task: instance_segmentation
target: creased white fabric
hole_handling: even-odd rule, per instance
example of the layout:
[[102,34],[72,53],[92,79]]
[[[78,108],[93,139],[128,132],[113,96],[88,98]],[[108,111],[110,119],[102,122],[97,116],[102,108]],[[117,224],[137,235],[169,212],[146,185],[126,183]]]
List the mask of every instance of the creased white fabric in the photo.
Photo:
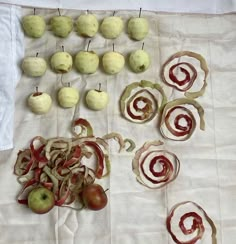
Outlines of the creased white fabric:
[[[0,152],[0,205],[0,243],[23,244],[75,244],[79,243],[100,244],[136,244],[151,243],[174,244],[166,229],[165,222],[168,212],[175,203],[188,200],[194,201],[203,207],[216,224],[218,244],[234,243],[236,239],[235,191],[236,183],[236,149],[236,138],[234,132],[236,128],[236,101],[234,93],[236,89],[235,77],[236,67],[235,57],[236,47],[236,34],[235,30],[236,16],[232,14],[215,16],[211,15],[165,14],[146,12],[145,16],[150,22],[150,32],[145,41],[145,50],[150,53],[152,64],[146,72],[139,74],[132,73],[127,66],[118,75],[110,76],[104,74],[101,68],[94,74],[89,76],[80,76],[74,69],[63,77],[63,81],[70,81],[72,85],[80,89],[81,101],[76,109],[62,109],[57,105],[56,92],[61,86],[61,78],[49,68],[43,77],[35,79],[23,75],[16,88],[15,101],[16,106],[14,130],[14,140],[15,146],[13,150]],[[46,215],[36,215],[16,202],[16,197],[21,188],[13,173],[13,167],[19,150],[28,147],[31,139],[38,134],[47,138],[58,136],[71,137],[70,129],[71,121],[79,116],[88,119],[93,126],[95,135],[100,136],[112,131],[116,131],[135,140],[138,149],[145,141],[160,139],[165,141],[164,147],[177,155],[181,162],[180,174],[174,182],[160,190],[146,189],[135,180],[131,163],[135,153],[117,152],[118,147],[116,142],[110,142],[111,174],[108,178],[97,181],[108,189],[109,204],[105,209],[99,212],[85,211],[77,212],[70,209],[56,207]],[[133,124],[121,117],[118,104],[121,93],[126,85],[144,79],[162,84],[167,92],[169,100],[179,97],[179,93],[166,87],[160,80],[160,68],[169,56],[180,50],[189,50],[197,52],[205,57],[210,70],[206,92],[203,97],[197,99],[205,110],[206,131],[200,131],[198,126],[191,140],[184,142],[171,142],[162,138],[157,128],[157,117],[152,121],[144,125]],[[50,56],[64,45],[65,49],[73,55],[80,50],[85,50],[88,41],[80,37],[74,32],[65,40],[53,37],[52,32],[48,31],[41,39],[36,41],[26,37],[24,41],[26,47],[25,56],[33,55],[37,52],[49,62]],[[30,112],[26,105],[26,98],[34,90],[37,85],[40,90],[48,92],[53,97],[53,107],[47,115],[37,116]],[[84,104],[84,95],[87,90],[98,86],[98,82],[102,82],[102,88],[110,94],[111,99],[108,108],[99,112],[90,111]],[[141,48],[143,42],[132,42],[125,32],[115,42],[115,49],[127,57],[130,51]],[[99,32],[91,42],[90,49],[96,51],[101,56],[106,51],[111,50],[113,41],[105,40]],[[119,10],[116,14],[122,16],[126,24],[133,12]],[[94,11],[100,21],[106,16],[111,15],[113,11]],[[40,10],[47,20],[58,13],[54,10]],[[62,10],[62,14],[68,14],[75,20],[81,11]],[[210,244],[210,229],[206,229],[206,236],[201,243]],[[23,14],[29,13],[32,9],[24,9]]]
[[9,149],[13,147],[13,129],[14,117],[15,87],[17,82],[19,81],[21,72],[18,67],[20,58],[21,59],[24,51],[23,40],[23,35],[21,30],[20,21],[20,16],[21,12],[19,7],[8,5],[0,5],[0,47],[0,110],[0,150],[4,150]]
[[112,9],[133,10],[138,10],[141,6],[144,10],[157,11],[171,12],[192,13],[209,13],[214,14],[232,12],[236,11],[236,0],[190,0],[177,0],[171,1],[155,0],[144,0],[146,1],[138,0],[124,0],[120,1],[114,0],[106,0],[102,1],[90,0],[33,0],[29,1],[25,0],[0,0],[0,3],[8,3],[15,4],[23,6],[32,6],[40,8],[56,8],[69,9],[88,10],[86,9],[95,10],[108,10]]

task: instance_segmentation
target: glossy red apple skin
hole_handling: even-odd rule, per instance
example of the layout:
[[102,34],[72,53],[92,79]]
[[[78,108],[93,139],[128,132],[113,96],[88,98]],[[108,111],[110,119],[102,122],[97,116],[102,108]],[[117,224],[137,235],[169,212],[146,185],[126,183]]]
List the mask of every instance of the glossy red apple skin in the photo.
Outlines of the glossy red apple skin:
[[81,194],[83,202],[86,208],[92,210],[97,211],[102,209],[107,205],[108,199],[106,194],[103,188],[98,184],[90,184],[92,185],[85,186]]
[[37,187],[30,192],[28,196],[28,207],[35,213],[40,214],[44,214],[48,212],[53,208],[55,204],[55,200],[53,192],[44,187]]

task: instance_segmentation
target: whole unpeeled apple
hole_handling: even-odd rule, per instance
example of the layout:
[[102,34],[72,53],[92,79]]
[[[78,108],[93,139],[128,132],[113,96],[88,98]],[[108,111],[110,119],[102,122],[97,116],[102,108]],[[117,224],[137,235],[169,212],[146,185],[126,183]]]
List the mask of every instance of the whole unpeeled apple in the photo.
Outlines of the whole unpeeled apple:
[[65,73],[69,72],[72,68],[73,63],[72,58],[72,57],[68,52],[64,52],[65,51],[61,52],[57,52],[52,56],[50,61],[52,69],[57,73]]
[[117,52],[111,51],[112,52],[108,52],[103,55],[102,62],[104,70],[107,74],[116,74],[120,72],[123,68],[125,63],[125,60],[123,55]]
[[93,51],[81,51],[76,55],[75,60],[75,66],[78,71],[83,74],[92,74],[96,72],[98,68],[99,62],[99,58],[97,54]]
[[129,57],[129,64],[131,69],[136,73],[145,72],[143,71],[147,70],[150,65],[150,58],[147,52],[143,50],[139,49],[141,50],[137,50],[131,53]]
[[137,40],[143,40],[145,38],[149,31],[149,24],[147,20],[147,19],[139,17],[135,18],[131,18],[128,23],[128,33],[132,39]]
[[100,27],[101,32],[104,37],[108,39],[114,39],[118,37],[121,33],[123,31],[123,27],[124,27],[123,21],[120,17],[114,16],[109,16],[111,17],[106,17],[102,22],[101,26]]
[[79,99],[79,93],[77,89],[72,87],[64,87],[60,89],[58,93],[58,101],[61,107],[62,106],[64,108],[69,108],[73,107],[78,103]]
[[50,109],[52,104],[52,100],[50,96],[46,93],[38,92],[36,92],[32,94],[28,97],[27,103],[28,101],[28,105],[33,113],[38,114],[46,114]]
[[64,38],[68,36],[71,32],[73,27],[73,22],[71,17],[69,16],[55,16],[51,18],[50,22],[51,28],[53,32],[56,36]]
[[79,16],[76,23],[78,34],[84,37],[93,37],[97,33],[99,25],[98,21],[95,15],[91,14],[84,14]]
[[105,108],[109,102],[109,96],[107,92],[99,90],[93,89],[91,90],[89,90],[86,96],[85,100],[88,107],[89,108],[96,111],[101,110]]
[[54,195],[51,191],[46,188],[42,187],[37,187],[30,192],[28,196],[28,207],[35,213],[39,214],[43,214],[48,212],[53,208],[55,204],[55,200]]
[[46,24],[44,19],[42,16],[38,15],[26,15],[28,16],[24,16],[22,20],[22,25],[25,32],[27,36],[35,38],[40,38],[44,33],[46,28]]
[[45,74],[47,68],[47,64],[45,60],[43,58],[37,57],[27,57],[25,58],[24,58],[21,66],[24,73],[29,76],[34,77],[39,77]]
[[82,199],[85,206],[87,208],[95,211],[103,209],[107,204],[108,200],[107,196],[101,185],[96,184],[92,184],[84,187],[84,188],[82,191]]

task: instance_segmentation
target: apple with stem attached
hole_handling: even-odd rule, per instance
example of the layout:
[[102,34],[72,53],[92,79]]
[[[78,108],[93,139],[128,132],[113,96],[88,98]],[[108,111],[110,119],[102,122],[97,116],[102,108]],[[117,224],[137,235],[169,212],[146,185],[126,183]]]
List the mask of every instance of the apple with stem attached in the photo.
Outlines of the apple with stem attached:
[[123,30],[124,26],[123,21],[120,17],[116,16],[112,15],[114,16],[111,16],[104,18],[100,27],[100,30],[103,36],[104,37],[108,39],[114,39],[118,37],[121,33]]
[[110,51],[104,54],[102,58],[102,63],[104,70],[107,74],[116,74],[120,72],[123,68],[125,63],[125,59],[123,55],[119,53],[114,51],[114,43],[113,46],[113,51]]
[[65,38],[66,37],[70,34],[73,28],[73,21],[71,17],[69,16],[62,16],[59,9],[58,10],[59,16],[55,16],[50,19],[50,23],[51,29],[54,34],[55,35],[59,37]]
[[150,59],[149,54],[145,51],[143,50],[144,42],[142,48],[143,49],[139,49],[135,51],[131,52],[131,53],[129,57],[129,65],[133,72],[138,73],[143,72],[148,69],[148,68],[150,65]]
[[101,91],[101,83],[99,83],[99,89],[93,89],[89,90],[85,98],[86,102],[87,105],[90,109],[98,111],[103,109],[108,105],[109,101],[109,96],[107,92],[103,91]]
[[52,69],[57,73],[68,73],[72,68],[73,62],[72,57],[69,53],[64,51],[64,46],[62,46],[63,51],[60,51],[53,54],[50,61]]
[[30,192],[27,199],[28,199],[28,207],[35,213],[40,214],[44,214],[48,212],[53,208],[55,204],[55,200],[53,192],[44,187],[37,187],[30,191]]
[[91,37],[95,36],[98,30],[99,26],[98,20],[97,19],[95,15],[87,13],[88,14],[83,14],[78,17],[76,24],[78,34],[84,37]]
[[36,87],[36,92],[32,93],[28,98],[27,102],[29,107],[33,113],[38,114],[46,114],[50,109],[52,104],[52,100],[50,96],[46,93],[40,92],[38,91],[38,87]]
[[40,38],[44,33],[46,28],[46,24],[44,19],[43,17],[39,15],[35,15],[35,8],[34,10],[34,14],[32,15],[28,15],[24,16],[22,20],[22,24],[24,31],[25,32],[27,36],[34,38]]
[[39,77],[45,74],[47,68],[47,64],[44,58],[38,57],[38,52],[35,57],[26,57],[24,58],[21,66],[24,73],[29,76],[34,77]]
[[149,31],[149,24],[146,18],[142,18],[141,15],[141,9],[140,7],[139,17],[135,17],[131,18],[128,22],[128,34],[129,34],[131,39],[138,40],[143,40],[145,38]]
[[79,92],[76,88],[72,87],[71,88],[69,83],[68,86],[69,87],[63,87],[59,90],[58,95],[58,101],[61,107],[66,108],[71,108],[75,106],[78,103],[79,99]]
[[99,58],[95,51],[89,51],[89,47],[91,40],[90,40],[88,44],[87,49],[86,51],[80,51],[76,54],[75,59],[75,66],[78,71],[83,74],[92,74],[96,72],[98,68],[99,64]]
[[96,183],[85,186],[82,190],[81,195],[84,206],[88,209],[96,211],[103,209],[107,204],[108,200],[106,193],[101,185],[97,184],[94,184]]

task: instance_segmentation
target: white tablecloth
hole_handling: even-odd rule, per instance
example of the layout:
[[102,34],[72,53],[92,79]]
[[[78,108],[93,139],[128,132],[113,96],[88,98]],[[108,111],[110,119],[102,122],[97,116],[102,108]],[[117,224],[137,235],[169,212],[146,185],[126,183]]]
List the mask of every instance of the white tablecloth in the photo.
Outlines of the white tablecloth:
[[[87,89],[96,87],[100,81],[103,87],[110,94],[111,100],[106,110],[99,112],[89,111],[81,101],[76,110],[65,110],[58,107],[56,100],[56,92],[60,85],[60,77],[48,69],[44,77],[37,79],[28,78],[24,75],[20,78],[14,63],[17,59],[17,65],[23,56],[33,55],[37,52],[48,60],[51,54],[64,45],[67,51],[73,54],[86,47],[87,41],[73,33],[65,41],[55,38],[49,30],[41,40],[33,41],[28,38],[23,39],[19,23],[20,16],[33,10],[3,5],[1,9],[1,17],[5,26],[1,52],[3,59],[9,59],[10,63],[1,61],[1,73],[5,79],[1,79],[1,84],[10,85],[9,92],[16,86],[16,93],[1,95],[1,99],[8,99],[1,108],[6,112],[6,116],[12,116],[14,105],[10,102],[15,101],[14,138],[14,149],[0,152],[0,201],[1,205],[0,216],[0,243],[23,244],[61,244],[92,243],[111,244],[126,243],[133,244],[152,243],[173,244],[165,226],[165,220],[168,212],[174,204],[187,200],[195,201],[203,207],[216,224],[218,244],[234,243],[236,239],[235,186],[236,161],[235,110],[236,103],[234,92],[236,85],[234,81],[236,69],[235,55],[236,51],[236,34],[235,30],[236,16],[232,14],[218,15],[203,14],[199,15],[144,12],[145,17],[149,19],[151,25],[150,34],[145,40],[145,49],[151,54],[152,66],[144,73],[134,74],[127,67],[117,76],[107,76],[100,69],[93,75],[80,77],[75,70],[63,77],[81,89],[81,100]],[[165,148],[177,154],[181,162],[181,171],[176,181],[159,190],[146,189],[135,180],[131,165],[134,153],[117,153],[117,144],[112,142],[110,151],[112,163],[111,174],[108,178],[99,181],[108,191],[109,204],[105,209],[99,212],[85,211],[77,212],[69,209],[56,207],[46,215],[36,215],[16,202],[16,196],[21,188],[13,173],[13,167],[19,150],[29,146],[30,139],[37,135],[41,135],[47,138],[58,136],[71,136],[69,127],[73,118],[80,116],[89,120],[93,126],[96,135],[101,136],[108,132],[116,131],[135,140],[138,148],[146,141],[156,139],[164,140],[156,128],[157,118],[145,125],[138,125],[130,123],[120,116],[118,102],[122,91],[127,84],[144,79],[163,84],[160,79],[160,68],[169,56],[180,50],[190,50],[202,54],[206,59],[210,72],[206,93],[198,100],[205,109],[206,132],[196,130],[193,137],[188,142],[172,142],[165,139]],[[27,109],[25,100],[37,84],[41,90],[49,92],[53,99],[53,107],[47,115],[36,116]],[[125,32],[115,42],[116,50],[127,56],[130,51],[139,48],[141,43],[131,41]],[[90,46],[101,55],[110,48],[112,42],[97,34]],[[117,11],[126,22],[134,11]],[[113,11],[94,11],[100,20],[105,16],[110,15]],[[56,10],[40,10],[47,19],[56,14]],[[81,11],[63,10],[62,14],[70,14],[75,20]],[[168,99],[174,99],[179,94],[168,92]],[[209,244],[209,231],[207,237],[200,243]],[[8,131],[13,123],[10,119]],[[5,111],[6,104],[11,104]],[[12,59],[13,54],[17,55]]]

